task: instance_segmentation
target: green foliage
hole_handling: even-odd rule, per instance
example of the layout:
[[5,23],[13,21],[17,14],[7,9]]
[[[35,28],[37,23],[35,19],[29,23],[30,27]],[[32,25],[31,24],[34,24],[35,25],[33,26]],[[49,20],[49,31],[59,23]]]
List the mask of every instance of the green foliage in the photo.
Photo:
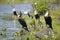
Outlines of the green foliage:
[[11,14],[7,14],[3,16],[1,16],[1,19],[6,20],[14,20],[15,18],[15,16]]
[[36,9],[39,11],[41,11],[45,9],[45,8],[49,8],[48,7],[47,3],[43,2],[36,2],[37,4],[36,5]]
[[48,6],[46,2],[43,2],[39,1],[41,2],[36,2],[37,4],[35,6],[35,10],[36,8],[38,12],[42,14],[39,15],[44,14],[44,11],[47,7],[48,9]]
[[55,2],[60,4],[60,0],[55,0]]

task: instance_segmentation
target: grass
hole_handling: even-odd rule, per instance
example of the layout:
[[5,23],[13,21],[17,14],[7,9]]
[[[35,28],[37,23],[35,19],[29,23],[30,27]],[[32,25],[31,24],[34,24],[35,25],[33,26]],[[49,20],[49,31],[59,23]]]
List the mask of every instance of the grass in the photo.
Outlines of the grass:
[[10,20],[14,20],[15,18],[14,19],[15,16],[11,14],[9,14],[7,13],[6,15],[2,16],[0,16],[1,19],[9,21]]
[[19,3],[23,1],[23,0],[0,0],[0,4],[7,4],[8,2],[9,1],[11,3],[17,3],[18,2]]
[[[38,39],[34,36],[34,32],[35,33],[40,30],[40,28],[42,27],[37,27],[34,31],[34,28],[32,26],[30,29],[31,31],[30,32],[25,34],[25,35],[22,36],[22,40],[27,40],[27,37],[29,37],[29,40],[60,40],[60,21],[59,23],[60,19],[60,7],[59,7],[55,9],[51,9],[50,12],[52,18],[52,22],[53,26],[52,24],[54,33],[54,37],[53,39],[50,35],[48,38],[43,37],[43,36],[39,39]],[[41,22],[43,23],[43,28],[45,25],[45,23],[43,15],[40,17]],[[27,17],[26,16],[23,18],[26,18],[25,21],[26,19],[28,23],[30,21],[31,21],[28,17],[28,20]],[[38,28],[39,30],[37,30]],[[36,30],[36,31],[35,32],[35,30]]]
[[60,24],[59,20],[60,22],[60,16],[59,18],[60,14],[60,7],[56,8],[58,9],[52,10],[51,9],[52,20],[53,20],[52,24],[53,24],[54,33],[56,38],[54,39],[57,40],[58,39],[59,40],[60,32],[59,34],[60,26],[59,28]]
[[[40,37],[42,38],[38,39],[34,36],[34,32],[37,32],[38,30],[37,29],[41,30],[39,29],[42,27],[37,27],[34,31],[34,29],[35,28],[31,27],[31,32],[27,33],[29,35],[27,35],[23,35],[23,37],[24,39],[22,40],[26,40],[27,38],[27,36],[29,37],[29,40],[60,40],[59,36],[60,38],[60,21],[59,23],[60,19],[60,7],[59,7],[55,9],[51,9],[50,12],[52,18],[52,22],[53,26],[52,24],[54,33],[54,38],[51,37],[51,36],[46,39],[45,37]],[[45,23],[43,15],[40,17],[41,22],[43,23],[43,28],[45,25]],[[31,21],[32,20],[28,19],[25,17],[27,21],[27,22]],[[36,30],[37,31],[35,31],[35,30]],[[29,21],[28,21],[28,20],[29,20]]]
[[[51,2],[52,3],[57,1],[55,0],[10,0],[11,3],[16,3],[27,2],[41,2],[39,3],[44,2]],[[0,4],[7,4],[8,2],[8,0],[0,0]]]

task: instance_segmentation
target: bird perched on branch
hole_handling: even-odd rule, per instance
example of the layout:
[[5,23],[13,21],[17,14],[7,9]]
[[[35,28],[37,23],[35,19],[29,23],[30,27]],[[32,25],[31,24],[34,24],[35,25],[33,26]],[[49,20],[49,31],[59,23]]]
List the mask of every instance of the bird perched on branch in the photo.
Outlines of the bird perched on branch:
[[29,31],[27,27],[27,25],[25,21],[21,16],[22,16],[21,13],[21,11],[19,15],[17,14],[15,8],[13,8],[13,12],[15,16],[18,16],[18,22],[22,25],[22,29],[23,28],[28,31]]
[[52,26],[52,19],[50,15],[49,14],[49,9],[45,9],[46,13],[45,12],[44,18],[47,26],[48,24],[50,28],[53,29]]

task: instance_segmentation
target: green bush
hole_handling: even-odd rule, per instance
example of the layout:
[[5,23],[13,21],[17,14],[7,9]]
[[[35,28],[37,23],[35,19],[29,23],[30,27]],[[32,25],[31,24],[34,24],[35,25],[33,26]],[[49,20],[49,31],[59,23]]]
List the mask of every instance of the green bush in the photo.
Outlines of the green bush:
[[43,2],[39,3],[41,2],[37,2],[37,4],[35,6],[36,10],[41,14],[44,14],[44,11],[47,7],[48,9],[48,7],[47,3]]

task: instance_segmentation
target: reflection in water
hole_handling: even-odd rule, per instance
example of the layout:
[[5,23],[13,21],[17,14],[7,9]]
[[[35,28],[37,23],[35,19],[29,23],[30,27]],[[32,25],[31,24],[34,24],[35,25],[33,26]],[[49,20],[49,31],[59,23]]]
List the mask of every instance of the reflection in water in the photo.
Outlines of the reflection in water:
[[[8,21],[0,19],[0,34],[2,32],[4,33],[5,36],[5,33],[7,34],[6,37],[2,36],[2,39],[0,36],[0,40],[6,40],[11,39],[9,40],[13,39],[13,36],[14,32],[18,31],[19,29],[18,24],[15,23],[14,25],[14,20],[12,21]],[[2,28],[3,28],[6,27],[6,32],[4,32],[2,30]],[[14,26],[15,25],[17,26]]]
[[16,20],[14,20],[14,27],[16,27]]

